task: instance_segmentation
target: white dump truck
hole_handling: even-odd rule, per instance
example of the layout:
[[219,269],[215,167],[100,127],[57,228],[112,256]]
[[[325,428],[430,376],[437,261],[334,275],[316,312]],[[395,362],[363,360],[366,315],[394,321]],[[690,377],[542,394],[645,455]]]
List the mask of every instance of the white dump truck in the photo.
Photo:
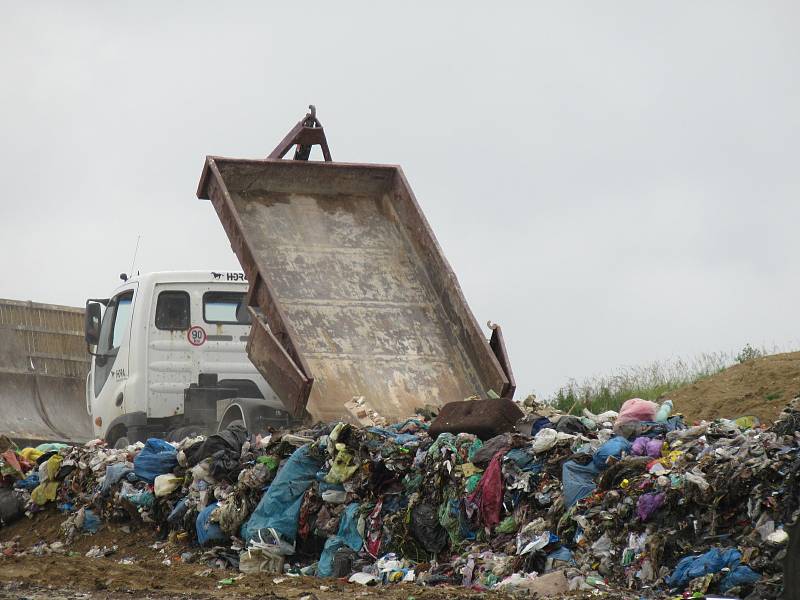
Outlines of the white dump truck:
[[190,429],[224,427],[237,420],[254,429],[269,425],[285,425],[290,419],[281,402],[248,358],[245,348],[250,330],[250,316],[243,306],[248,283],[240,272],[187,271],[150,273],[125,279],[110,298],[88,300],[86,310],[86,341],[94,348],[86,385],[86,408],[91,417],[94,435],[119,446],[154,435],[183,437]]
[[[312,108],[265,160],[206,157],[197,196],[211,202],[244,272],[172,272],[126,277],[110,297],[86,301],[84,338],[92,358],[86,375],[86,353],[76,352],[74,322],[79,310],[60,307],[12,312],[7,330],[0,317],[0,334],[14,336],[8,358],[0,351],[0,379],[15,382],[0,398],[0,408],[11,437],[73,441],[102,437],[115,446],[156,435],[181,437],[194,430],[215,430],[239,420],[251,431],[298,422],[344,420],[360,424],[376,413],[388,420],[400,420],[425,405],[439,406],[473,397],[492,398],[491,407],[469,404],[470,419],[491,422],[500,418],[497,400],[512,404],[515,384],[500,328],[492,324],[490,340],[481,330],[403,173],[399,166],[332,162],[325,134]],[[324,161],[308,161],[312,145],[321,145]],[[80,382],[86,376],[85,408]],[[294,147],[294,160],[281,159]],[[35,324],[29,316],[34,313],[44,315]],[[475,240],[494,248],[495,240]],[[51,351],[42,351],[41,343],[51,344]]]

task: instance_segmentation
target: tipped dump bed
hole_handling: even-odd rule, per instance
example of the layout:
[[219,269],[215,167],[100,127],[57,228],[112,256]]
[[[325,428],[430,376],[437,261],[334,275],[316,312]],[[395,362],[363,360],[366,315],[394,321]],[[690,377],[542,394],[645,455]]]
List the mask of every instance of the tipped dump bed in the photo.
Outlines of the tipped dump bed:
[[368,406],[390,420],[403,418],[426,404],[440,405],[474,395],[485,396],[488,390],[509,397],[513,394],[513,381],[493,352],[470,311],[455,278],[399,167],[391,166],[271,160],[243,160],[208,157],[197,196],[211,200],[250,283],[249,304],[254,320],[247,352],[287,407],[299,418],[306,409],[314,419],[331,420],[349,418],[344,404],[362,396]]

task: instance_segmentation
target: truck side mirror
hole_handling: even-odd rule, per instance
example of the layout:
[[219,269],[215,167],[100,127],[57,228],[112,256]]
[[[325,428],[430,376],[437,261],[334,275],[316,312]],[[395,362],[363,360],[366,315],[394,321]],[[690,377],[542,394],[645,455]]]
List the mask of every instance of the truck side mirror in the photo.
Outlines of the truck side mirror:
[[88,301],[87,300],[85,314],[85,339],[88,345],[96,345],[99,343],[101,322],[101,303]]

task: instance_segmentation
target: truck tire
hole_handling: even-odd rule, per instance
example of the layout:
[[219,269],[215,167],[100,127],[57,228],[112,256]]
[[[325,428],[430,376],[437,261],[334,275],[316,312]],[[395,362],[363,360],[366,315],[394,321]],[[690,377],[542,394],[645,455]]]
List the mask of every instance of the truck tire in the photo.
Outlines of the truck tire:
[[790,536],[786,556],[784,560],[784,595],[781,597],[785,600],[800,600],[800,529],[796,524],[789,532]]
[[236,422],[244,426],[250,434],[258,434],[265,433],[271,427],[277,428],[286,427],[291,423],[288,413],[280,411],[284,417],[278,416],[276,419],[276,409],[265,404],[264,399],[252,398],[237,398],[231,400],[231,404],[227,407],[217,430],[222,430]]
[[244,417],[240,408],[236,406],[228,408],[219,424],[217,431],[222,431],[231,425],[236,424],[246,427]]
[[210,432],[207,426],[191,425],[180,427],[169,432],[166,437],[167,441],[172,442],[180,442],[186,438],[193,437],[200,435],[207,436]]
[[105,438],[108,445],[109,446],[115,449],[124,449],[132,443],[129,437],[127,428],[123,424],[119,424],[112,427],[106,434]]

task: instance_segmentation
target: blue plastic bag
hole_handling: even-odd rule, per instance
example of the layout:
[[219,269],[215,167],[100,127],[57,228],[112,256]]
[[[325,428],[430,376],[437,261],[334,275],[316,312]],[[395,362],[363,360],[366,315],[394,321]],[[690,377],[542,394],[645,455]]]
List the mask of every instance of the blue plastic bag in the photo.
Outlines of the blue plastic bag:
[[631,454],[632,444],[625,438],[621,436],[615,436],[600,446],[593,456],[593,463],[596,468],[601,471],[607,469],[607,459],[612,456],[617,459],[620,459],[623,453]]
[[570,564],[575,564],[574,556],[571,550],[564,546],[561,547],[548,554],[546,558],[549,560],[566,562]]
[[217,502],[210,504],[199,513],[196,520],[196,531],[198,542],[202,547],[210,542],[227,542],[229,538],[221,529],[219,525],[210,521],[210,516],[214,509],[218,506]]
[[726,568],[733,569],[738,566],[742,555],[738,550],[731,548],[721,552],[718,548],[713,548],[702,555],[684,557],[677,564],[673,573],[665,578],[665,583],[672,588],[682,588],[691,580],[709,574],[717,573]]
[[540,417],[532,423],[530,436],[532,437],[535,436],[541,429],[552,426],[552,422],[546,417]]
[[156,438],[150,438],[146,442],[144,447],[134,459],[134,471],[137,477],[152,484],[157,476],[163,474],[171,472],[177,465],[177,450],[170,444],[163,440]]
[[30,491],[36,488],[40,484],[39,476],[38,472],[31,472],[25,479],[19,480],[15,482],[13,487],[16,489],[22,489]]
[[274,528],[286,542],[293,543],[296,537],[300,510],[304,493],[315,480],[316,473],[321,468],[324,461],[310,453],[310,446],[306,445],[295,450],[278,473],[248,520],[242,525],[241,532],[242,538],[247,541],[258,537],[259,530]]
[[729,572],[723,579],[720,585],[721,592],[726,592],[736,586],[750,584],[757,582],[760,579],[761,575],[746,565],[738,565]]
[[359,506],[357,503],[350,503],[341,516],[337,535],[327,540],[319,561],[317,569],[317,575],[321,577],[329,577],[333,575],[333,562],[336,551],[345,546],[357,552],[360,550],[363,544],[363,540],[357,529],[357,513]]
[[562,467],[562,481],[564,500],[565,506],[569,507],[575,504],[579,500],[592,494],[596,487],[594,479],[600,471],[595,466],[593,462],[583,465],[573,461],[566,461]]

